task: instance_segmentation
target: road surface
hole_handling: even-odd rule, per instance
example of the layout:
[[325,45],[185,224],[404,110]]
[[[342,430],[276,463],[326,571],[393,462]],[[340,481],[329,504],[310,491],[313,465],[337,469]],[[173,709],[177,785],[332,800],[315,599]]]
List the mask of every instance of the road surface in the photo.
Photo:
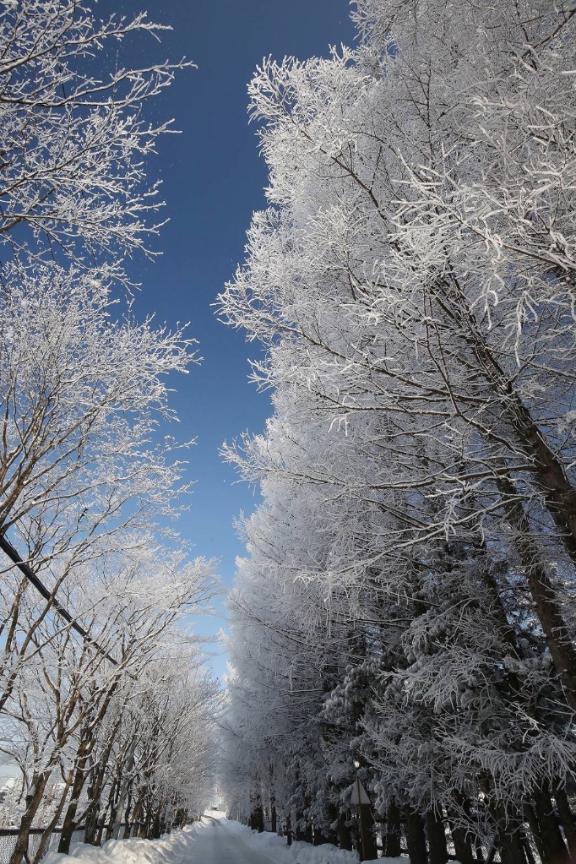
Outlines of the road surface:
[[275,864],[274,859],[250,847],[244,840],[240,831],[234,830],[234,825],[223,820],[204,817],[202,827],[198,826],[189,842],[190,864]]

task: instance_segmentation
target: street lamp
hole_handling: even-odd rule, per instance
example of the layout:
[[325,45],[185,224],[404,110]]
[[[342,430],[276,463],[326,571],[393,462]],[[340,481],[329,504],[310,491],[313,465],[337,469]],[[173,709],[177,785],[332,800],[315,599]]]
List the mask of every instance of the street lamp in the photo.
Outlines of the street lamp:
[[357,772],[354,783],[350,800],[351,806],[356,807],[358,811],[361,845],[360,861],[372,860],[377,858],[377,849],[374,834],[372,830],[373,820],[372,816],[369,796],[358,775],[358,770],[360,767],[360,762],[355,760],[353,764]]

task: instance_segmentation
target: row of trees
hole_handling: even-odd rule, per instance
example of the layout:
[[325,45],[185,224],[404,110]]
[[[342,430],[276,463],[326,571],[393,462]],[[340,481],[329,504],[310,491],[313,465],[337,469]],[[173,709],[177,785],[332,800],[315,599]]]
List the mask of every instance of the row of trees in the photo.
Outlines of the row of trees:
[[398,855],[403,835],[413,864],[444,864],[451,846],[459,861],[561,862],[576,854],[576,823],[570,803],[575,781],[576,654],[574,605],[576,552],[575,391],[576,160],[574,63],[576,12],[571,1],[515,0],[481,4],[462,0],[357,0],[353,14],[359,43],[326,59],[265,61],[250,85],[253,116],[261,122],[261,146],[269,168],[268,209],[255,215],[249,232],[246,263],[220,297],[221,316],[266,348],[252,378],[273,391],[274,414],[263,433],[226,449],[246,480],[260,484],[264,500],[254,515],[242,523],[249,555],[241,561],[232,602],[232,666],[225,769],[230,811],[258,823],[263,807],[301,835],[351,846],[350,797],[357,770],[370,793],[375,817],[383,826],[385,855]]
[[82,621],[84,633],[79,634],[54,611],[54,590],[46,601],[20,576],[8,572],[2,593],[10,607],[8,655],[14,668],[4,664],[3,697],[3,750],[20,768],[19,796],[16,804],[19,832],[12,858],[14,864],[27,856],[32,826],[45,829],[32,857],[39,862],[56,828],[61,826],[59,850],[66,852],[77,826],[86,826],[86,842],[95,843],[118,834],[122,823],[147,836],[156,836],[185,812],[192,816],[202,811],[210,794],[211,738],[219,691],[204,669],[198,642],[177,626],[180,619],[207,599],[211,579],[205,561],[186,563],[179,554],[140,545],[153,542],[146,536],[131,548],[72,568],[68,579],[60,584],[57,598],[75,621]]
[[[91,844],[120,833],[120,824],[149,837],[202,809],[209,793],[208,767],[211,757],[211,727],[219,692],[203,667],[200,647],[183,621],[212,595],[214,580],[212,562],[193,559],[171,526],[184,504],[187,487],[179,444],[167,432],[174,415],[168,401],[167,376],[185,372],[195,360],[193,343],[180,328],[173,331],[134,316],[125,257],[138,251],[153,255],[148,241],[160,228],[158,186],[147,179],[147,159],[171,124],[148,122],[145,105],[169,85],[176,71],[189,65],[148,62],[140,69],[111,60],[127,44],[140,53],[139,41],[159,38],[165,27],[149,22],[145,14],[100,19],[91,0],[4,0],[0,4],[0,328],[0,598],[0,749],[20,771],[15,804],[19,831],[10,864],[41,860],[55,827],[61,827],[59,851],[67,851],[75,828],[82,823]],[[29,847],[30,831],[40,821],[44,831],[33,855]]]

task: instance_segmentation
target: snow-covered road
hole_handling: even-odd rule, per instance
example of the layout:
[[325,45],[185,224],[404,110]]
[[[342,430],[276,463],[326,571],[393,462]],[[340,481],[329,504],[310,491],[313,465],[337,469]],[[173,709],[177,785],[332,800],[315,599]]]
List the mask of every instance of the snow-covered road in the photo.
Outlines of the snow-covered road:
[[[288,847],[285,840],[271,833],[257,833],[236,822],[225,819],[223,813],[209,812],[202,820],[156,840],[146,840],[135,838],[125,840],[109,841],[101,848],[79,843],[72,848],[70,856],[54,853],[48,856],[43,864],[359,864],[355,853],[344,851],[329,845],[315,847],[305,843],[297,842]],[[407,864],[406,859],[392,859],[387,864]]]
[[202,827],[196,830],[190,843],[190,864],[275,864],[275,859],[256,850],[243,839],[243,832],[236,829],[236,823],[232,823],[222,819],[212,819],[204,816]]
[[[180,831],[176,831],[158,840],[150,841],[137,838],[107,842],[102,848],[81,844],[74,845],[69,857],[56,853],[49,856],[44,864],[284,864],[281,851],[277,850],[278,858],[274,853],[254,848],[255,834],[238,823],[223,818],[224,813],[203,817],[201,822],[196,822]],[[269,835],[273,841],[279,840],[273,835]]]

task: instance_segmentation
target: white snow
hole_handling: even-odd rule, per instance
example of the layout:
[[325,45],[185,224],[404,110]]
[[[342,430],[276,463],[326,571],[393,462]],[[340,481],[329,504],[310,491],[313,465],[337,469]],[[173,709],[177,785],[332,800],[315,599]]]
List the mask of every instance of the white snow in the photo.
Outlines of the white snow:
[[191,846],[196,830],[193,826],[182,831],[176,831],[156,841],[151,841],[135,838],[124,840],[109,840],[101,848],[81,843],[73,845],[70,856],[54,852],[45,858],[45,864],[103,864],[182,864],[190,860]]
[[[340,849],[330,844],[324,844],[316,847],[304,842],[295,842],[288,848],[285,839],[269,832],[259,833],[250,831],[237,823],[227,823],[233,826],[238,825],[242,832],[242,839],[254,849],[266,853],[274,864],[359,864],[359,858],[357,853]],[[375,860],[365,861],[364,864],[409,864],[409,858],[401,856]]]
[[291,846],[287,846],[286,839],[269,832],[260,833],[248,829],[236,822],[227,822],[226,830],[240,837],[244,843],[257,853],[267,856],[267,860],[279,864],[358,864],[358,857],[356,853],[342,850],[330,844],[324,844],[316,847],[306,843],[294,841]]
[[[49,854],[44,864],[192,864],[287,864],[358,864],[358,857],[356,853],[345,851],[328,844],[316,847],[300,842],[295,842],[288,848],[285,839],[269,832],[259,833],[210,812],[203,820],[155,841],[142,840],[137,838],[108,841],[102,848],[81,844],[74,845],[69,856],[57,853]],[[387,859],[387,864],[406,864],[407,858]]]

